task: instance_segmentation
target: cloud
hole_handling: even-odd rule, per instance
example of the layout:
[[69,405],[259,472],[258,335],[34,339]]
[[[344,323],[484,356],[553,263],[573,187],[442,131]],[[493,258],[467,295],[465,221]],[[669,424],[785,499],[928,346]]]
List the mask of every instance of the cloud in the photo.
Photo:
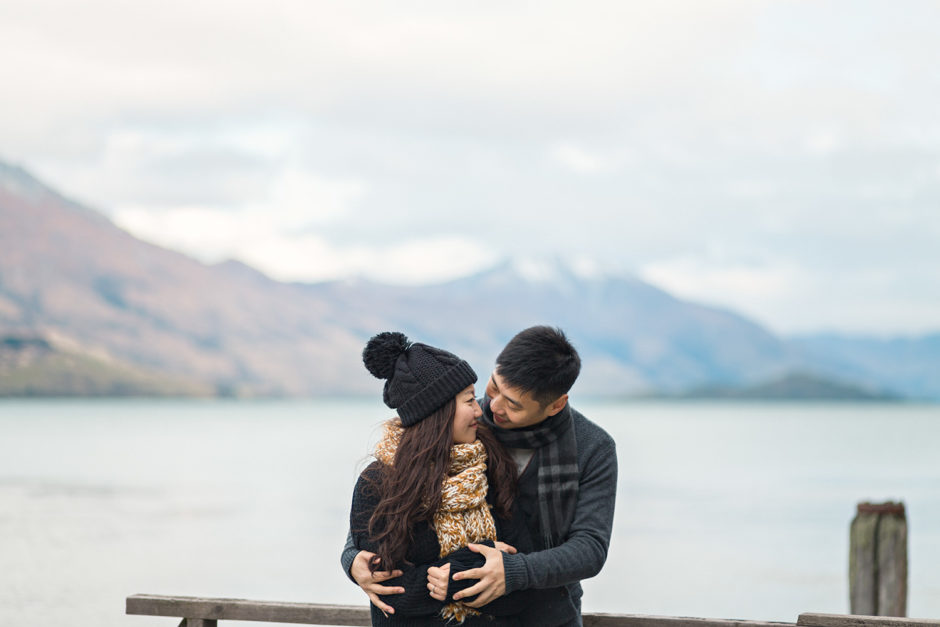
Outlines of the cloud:
[[115,217],[116,223],[142,239],[177,249],[207,263],[214,263],[228,259],[238,259],[281,281],[315,282],[359,276],[396,284],[418,284],[441,281],[467,275],[493,264],[496,258],[491,250],[470,238],[442,235],[391,238],[382,246],[337,243],[309,228],[297,229],[296,215],[290,211],[250,210],[235,212],[202,207],[177,207],[162,211],[128,208],[118,212]]
[[277,279],[287,281],[313,282],[354,277],[363,277],[397,285],[422,284],[448,280],[478,271],[493,263],[492,253],[474,241],[451,236],[434,236],[396,241],[383,246],[339,245],[323,237],[309,233],[297,236],[256,236],[232,255]]
[[762,322],[778,333],[793,334],[828,331],[881,335],[885,333],[884,321],[890,319],[909,333],[935,331],[940,310],[940,301],[925,287],[931,284],[933,271],[923,267],[917,269],[909,282],[897,282],[897,270],[876,264],[854,268],[839,268],[820,273],[816,267],[785,259],[736,259],[705,255],[663,259],[643,266],[639,273],[642,278],[683,298],[723,308],[729,308]]
[[578,146],[567,143],[560,143],[551,148],[551,156],[560,164],[577,173],[590,174],[608,171],[613,168],[613,164],[599,155],[590,152]]
[[[800,267],[788,266],[785,262],[769,263],[750,263],[743,261],[719,260],[688,255],[657,261],[644,265],[638,273],[641,277],[678,295],[701,302],[715,304],[726,303],[743,310],[754,310],[758,303],[763,303],[763,308],[769,310],[790,299],[807,277]],[[762,319],[769,319],[764,310],[758,315]]]
[[940,51],[934,28],[940,9],[929,3],[907,4],[904,11],[837,0],[804,3],[764,0],[544,3],[536,7],[511,3],[444,4],[278,0],[270,3],[148,2],[33,0],[0,3],[0,56],[18,61],[0,65],[0,131],[5,159],[21,163],[65,193],[101,210],[146,238],[207,258],[237,256],[281,277],[310,278],[364,273],[399,281],[436,280],[498,256],[566,254],[608,267],[631,267],[687,295],[740,307],[779,328],[879,324],[856,316],[894,302],[879,322],[883,328],[921,328],[939,295],[926,296],[930,267],[938,267],[940,131],[933,106],[940,98],[940,81],[930,62]]
[[826,130],[822,130],[808,136],[805,141],[807,151],[812,154],[821,155],[829,155],[836,151],[840,145],[839,139],[835,132]]

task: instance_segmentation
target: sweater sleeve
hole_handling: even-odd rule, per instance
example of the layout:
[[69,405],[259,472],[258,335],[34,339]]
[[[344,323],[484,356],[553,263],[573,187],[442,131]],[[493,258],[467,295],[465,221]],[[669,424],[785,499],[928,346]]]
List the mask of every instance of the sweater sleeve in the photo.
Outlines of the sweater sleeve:
[[425,564],[402,568],[403,572],[401,576],[387,580],[384,585],[404,587],[405,592],[401,594],[385,595],[380,595],[381,600],[395,609],[396,615],[407,616],[430,616],[438,614],[444,606],[444,602],[438,601],[430,596],[427,586],[427,571],[430,566],[441,566],[448,561],[446,557],[430,564]]
[[[439,613],[445,603],[431,598],[427,588],[427,569],[432,566],[440,566],[447,562],[447,558],[442,558],[429,564],[413,565],[403,565],[398,568],[403,571],[403,575],[385,581],[382,585],[403,587],[406,591],[402,594],[380,595],[381,600],[396,609],[396,615],[407,616],[431,616]],[[353,542],[352,559],[359,550],[376,551],[377,545],[372,541],[367,532],[368,522],[378,502],[378,497],[373,487],[373,483],[378,469],[377,462],[368,467],[360,476],[354,491],[350,519],[351,538]],[[344,549],[344,558],[348,552]]]
[[[439,567],[451,562],[451,576],[459,571],[482,566],[486,560],[480,555],[465,547],[429,564],[424,564],[403,568],[403,575],[389,580],[385,585],[399,585],[405,587],[405,593],[380,596],[383,601],[395,608],[397,616],[427,616],[439,614],[445,604],[453,602],[453,596],[458,590],[462,590],[476,583],[476,580],[450,580],[445,601],[441,602],[432,598],[427,589],[427,571],[430,566]],[[498,598],[478,609],[483,613],[498,616],[510,616],[519,614],[525,610],[532,601],[532,590],[522,590]],[[492,541],[486,541],[483,544],[493,547]],[[466,601],[472,601],[477,597],[469,597]]]
[[341,564],[347,577],[355,583],[355,581],[351,573],[351,569],[357,555],[360,550],[355,545],[351,531],[350,529],[347,533],[346,542],[340,557]]
[[617,461],[614,440],[602,431],[594,442],[584,441],[585,448],[590,448],[590,452],[583,460],[579,460],[580,472],[578,499],[573,520],[564,543],[552,548],[527,554],[503,555],[507,593],[532,588],[550,588],[570,584],[596,575],[601,569],[606,559],[612,528],[617,484]]
[[[481,612],[495,616],[511,616],[522,615],[526,613],[542,591],[530,590],[518,590],[499,597],[479,608]],[[523,512],[516,506],[509,518],[496,518],[496,526],[499,539],[513,546],[520,552],[532,551],[531,535],[525,524]],[[484,566],[485,560],[484,556],[467,548],[463,548],[449,556],[451,564],[451,577],[458,572]],[[476,579],[451,580],[448,591],[448,602],[455,593],[478,583]],[[480,543],[491,547],[495,546],[493,542],[488,540]],[[476,595],[463,600],[470,602],[475,601]],[[504,558],[508,555],[504,553]]]
[[[446,602],[451,602],[454,594],[476,584],[479,580],[473,579],[453,580],[453,575],[462,571],[482,567],[486,561],[482,555],[464,547],[446,557],[444,561],[451,562],[451,579],[449,583]],[[478,609],[483,613],[495,616],[514,616],[520,614],[526,610],[534,600],[533,590],[520,590],[497,598]],[[496,546],[490,539],[479,543],[491,547]],[[461,600],[468,602],[472,602],[478,597],[472,596]]]

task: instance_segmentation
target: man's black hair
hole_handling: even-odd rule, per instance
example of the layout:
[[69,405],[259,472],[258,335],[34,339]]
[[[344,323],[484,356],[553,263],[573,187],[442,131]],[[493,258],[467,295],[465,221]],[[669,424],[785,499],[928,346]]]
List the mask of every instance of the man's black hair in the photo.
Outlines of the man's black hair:
[[579,375],[580,369],[580,357],[561,329],[547,326],[533,326],[522,331],[512,338],[496,359],[496,369],[500,377],[511,387],[518,388],[531,394],[534,399],[544,406],[568,392]]

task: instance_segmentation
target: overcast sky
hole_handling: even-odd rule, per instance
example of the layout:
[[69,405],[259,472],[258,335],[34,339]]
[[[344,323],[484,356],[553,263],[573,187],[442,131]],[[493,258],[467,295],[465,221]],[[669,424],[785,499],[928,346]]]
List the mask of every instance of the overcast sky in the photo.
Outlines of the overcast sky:
[[282,280],[315,280],[361,275],[404,284],[437,281],[483,269],[506,257],[559,257],[612,272],[631,272],[679,296],[731,307],[783,333],[826,330],[909,335],[940,327],[940,2],[717,1],[501,2],[214,1],[0,0],[0,159],[22,165],[65,194],[102,211],[136,234],[211,262],[234,256]]

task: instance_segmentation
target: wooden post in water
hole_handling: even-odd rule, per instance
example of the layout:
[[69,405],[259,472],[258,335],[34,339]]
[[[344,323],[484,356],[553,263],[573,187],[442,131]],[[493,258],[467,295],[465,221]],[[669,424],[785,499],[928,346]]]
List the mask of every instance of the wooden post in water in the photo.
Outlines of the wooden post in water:
[[882,504],[865,503],[858,503],[857,513],[851,524],[850,541],[850,612],[854,615],[887,616],[906,617],[907,587],[907,524],[904,504],[891,502]]

